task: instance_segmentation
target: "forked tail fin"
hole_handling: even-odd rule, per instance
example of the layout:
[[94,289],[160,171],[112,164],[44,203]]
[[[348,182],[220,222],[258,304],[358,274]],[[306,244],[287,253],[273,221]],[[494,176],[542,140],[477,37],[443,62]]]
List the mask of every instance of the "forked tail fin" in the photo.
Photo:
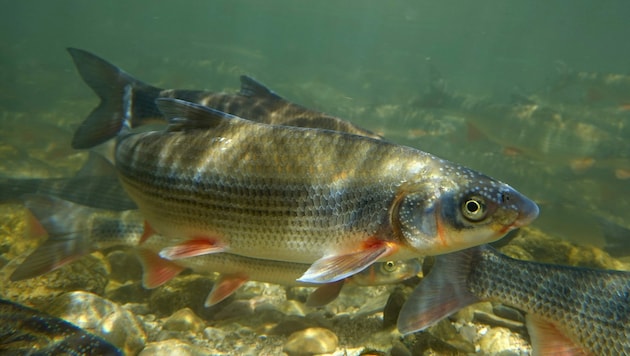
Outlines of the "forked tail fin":
[[79,73],[83,79],[101,99],[100,103],[80,126],[75,133],[72,142],[72,147],[78,149],[84,149],[93,147],[117,136],[123,126],[123,122],[128,121],[133,128],[150,118],[160,118],[161,115],[155,104],[155,100],[159,95],[162,89],[154,87],[136,79],[119,68],[99,57],[89,52],[74,48],[68,48]]

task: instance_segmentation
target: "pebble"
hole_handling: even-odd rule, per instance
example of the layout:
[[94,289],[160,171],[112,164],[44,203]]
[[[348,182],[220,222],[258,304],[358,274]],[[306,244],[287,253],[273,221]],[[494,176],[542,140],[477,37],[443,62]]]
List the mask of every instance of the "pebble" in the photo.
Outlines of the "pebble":
[[204,276],[194,275],[188,275],[184,276],[179,276],[152,291],[149,301],[149,305],[150,309],[160,316],[167,316],[171,315],[178,310],[188,307],[198,315],[203,318],[212,318],[217,309],[221,306],[222,302],[211,308],[206,308],[204,305],[205,300],[212,288],[213,282],[210,278]]
[[179,310],[169,317],[164,323],[163,328],[167,330],[174,331],[187,331],[195,333],[200,332],[205,328],[205,322],[194,313],[190,308],[184,308]]
[[505,328],[497,327],[489,330],[479,341],[479,345],[485,354],[506,356],[528,354],[527,351],[531,349],[529,345],[521,338],[518,335],[514,334]]
[[162,341],[149,343],[138,355],[141,356],[168,356],[172,355],[185,356],[198,356],[209,355],[208,351],[181,340],[170,339]]
[[317,328],[310,328],[296,332],[290,335],[284,346],[284,351],[290,355],[310,355],[326,353],[331,353],[338,347],[338,338],[331,330],[315,327]]
[[511,330],[516,332],[523,333],[525,332],[525,328],[524,323],[500,317],[494,314],[476,310],[474,313],[473,321],[476,323],[480,323],[498,327],[503,327]]
[[146,340],[146,334],[140,323],[132,313],[115,303],[94,294],[80,291],[63,294],[54,300],[47,311],[52,315],[65,319],[81,328],[100,336],[120,348],[127,354],[136,354],[144,347]]

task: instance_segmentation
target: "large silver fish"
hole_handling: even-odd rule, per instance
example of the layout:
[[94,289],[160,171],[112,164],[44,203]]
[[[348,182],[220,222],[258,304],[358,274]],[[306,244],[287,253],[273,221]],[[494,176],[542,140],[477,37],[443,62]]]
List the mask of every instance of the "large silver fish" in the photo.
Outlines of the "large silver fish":
[[630,355],[630,272],[592,269],[548,264],[511,259],[487,245],[437,257],[431,271],[421,282],[404,305],[399,315],[398,328],[403,334],[425,329],[454,312],[468,305],[485,300],[500,302],[523,310],[527,313],[526,322],[535,355]]
[[[152,236],[142,243],[143,223],[144,219],[137,210],[120,212],[87,207],[50,196],[36,195],[26,195],[24,204],[48,233],[48,238],[17,267],[10,278],[15,281],[34,277],[56,269],[94,251],[117,246],[133,247],[143,266],[143,285],[147,288],[154,288],[173,278],[185,268],[189,268],[198,273],[205,274],[219,273],[221,275],[206,300],[206,306],[213,305],[226,298],[248,280],[292,286],[309,286],[296,281],[310,265],[288,262],[257,259],[225,253],[212,254],[184,259],[175,262],[159,258],[156,254],[171,242],[162,236]],[[405,261],[388,261],[374,264],[367,269],[354,275],[347,280],[320,286],[309,298],[308,305],[322,305],[328,303],[337,296],[346,281],[365,286],[397,283],[417,275],[420,271],[421,264],[416,258]]]

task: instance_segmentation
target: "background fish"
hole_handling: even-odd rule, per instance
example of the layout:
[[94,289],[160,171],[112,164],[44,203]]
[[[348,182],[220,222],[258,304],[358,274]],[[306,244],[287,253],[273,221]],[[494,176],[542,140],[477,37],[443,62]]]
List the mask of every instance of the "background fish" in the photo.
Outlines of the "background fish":
[[32,309],[4,299],[0,299],[0,353],[8,355],[72,355],[76,356],[85,355],[123,355],[122,351],[103,339],[81,329],[70,323],[37,310]]
[[[260,124],[175,99],[158,99],[159,106],[170,120],[170,129],[122,136],[116,148],[116,163],[123,185],[148,221],[150,228],[167,237],[189,239],[183,243],[162,251],[161,255],[172,259],[225,251],[251,257],[314,264],[300,280],[306,282],[331,282],[345,278],[365,268],[375,261],[390,255],[404,258],[443,253],[498,239],[509,230],[530,222],[538,215],[537,205],[510,187],[478,173],[418,150],[360,136],[333,131]],[[95,127],[93,134],[98,136],[104,132]]]
[[[166,122],[155,103],[156,98],[174,98],[196,103],[254,121],[292,126],[322,128],[352,133],[375,138],[382,138],[376,134],[356,126],[349,122],[287,101],[261,83],[248,76],[241,76],[241,90],[238,94],[219,93],[197,90],[169,89],[161,89],[142,82],[134,78],[119,68],[89,52],[74,48],[68,48],[70,53],[80,74],[84,80],[101,98],[101,103],[92,112],[85,122],[75,133],[72,143],[73,148],[90,148],[116,135],[122,127],[123,115],[129,115],[132,126],[136,127],[153,121]],[[99,141],[94,141],[94,130],[102,130]]]
[[437,257],[431,271],[421,282],[404,305],[399,316],[398,327],[403,334],[425,329],[465,306],[484,300],[497,301],[524,310],[527,314],[527,325],[534,353],[538,355],[575,354],[608,355],[630,355],[630,272],[591,269],[547,264],[511,259],[487,245]]
[[[181,260],[174,262],[160,258],[157,254],[163,248],[169,246],[170,240],[158,235],[150,237],[143,242],[143,218],[137,210],[122,212],[111,211],[87,207],[50,196],[28,195],[25,199],[25,205],[32,213],[48,234],[48,238],[19,265],[10,277],[13,281],[31,278],[59,268],[94,251],[117,246],[133,247],[144,267],[143,283],[146,288],[154,288],[166,282],[187,268],[202,274],[220,273],[221,275],[207,299],[206,306],[214,305],[229,296],[248,280],[292,286],[310,286],[296,281],[310,265],[252,258],[225,253],[205,255]],[[374,264],[367,269],[346,280],[362,286],[396,283],[414,276],[420,272],[421,263],[416,259],[404,261],[388,261]],[[320,286],[309,298],[308,303],[313,306],[326,304],[336,298],[345,281]]]

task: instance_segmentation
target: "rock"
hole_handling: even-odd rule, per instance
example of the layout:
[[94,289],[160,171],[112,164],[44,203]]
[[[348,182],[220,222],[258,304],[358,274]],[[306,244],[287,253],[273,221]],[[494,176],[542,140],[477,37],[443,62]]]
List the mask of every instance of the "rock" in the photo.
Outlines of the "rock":
[[483,354],[494,355],[502,355],[506,356],[513,355],[521,355],[529,350],[531,353],[531,347],[521,338],[517,335],[504,328],[498,327],[489,330],[479,341],[479,345]]
[[322,328],[310,328],[296,332],[290,335],[284,346],[284,351],[290,355],[310,355],[333,352],[338,347],[338,337],[330,330]]
[[525,333],[525,325],[521,322],[516,321],[500,317],[494,314],[476,310],[474,314],[473,322],[478,323],[486,324],[495,327],[503,327],[519,333]]
[[111,267],[111,279],[118,281],[122,283],[129,281],[139,281],[142,277],[142,267],[136,256],[128,251],[116,250],[111,252],[107,255],[107,259]]
[[127,354],[136,354],[145,346],[146,334],[136,317],[127,310],[108,300],[91,293],[78,291],[64,294],[56,298],[47,310],[50,314],[66,320],[105,339],[121,349]]
[[179,276],[158,288],[152,291],[149,301],[149,305],[150,309],[160,316],[167,316],[171,315],[178,310],[188,307],[198,315],[203,318],[212,318],[216,311],[222,308],[222,302],[211,308],[206,308],[204,305],[205,299],[212,288],[213,282],[210,278],[193,274],[191,275]]
[[201,356],[209,354],[209,351],[180,340],[170,339],[162,341],[149,343],[139,354],[139,356],[168,356],[172,355],[185,356]]
[[176,331],[188,331],[194,333],[201,332],[205,326],[205,322],[195,314],[192,310],[188,308],[184,308],[176,312],[167,319],[164,323],[163,328],[167,330]]

